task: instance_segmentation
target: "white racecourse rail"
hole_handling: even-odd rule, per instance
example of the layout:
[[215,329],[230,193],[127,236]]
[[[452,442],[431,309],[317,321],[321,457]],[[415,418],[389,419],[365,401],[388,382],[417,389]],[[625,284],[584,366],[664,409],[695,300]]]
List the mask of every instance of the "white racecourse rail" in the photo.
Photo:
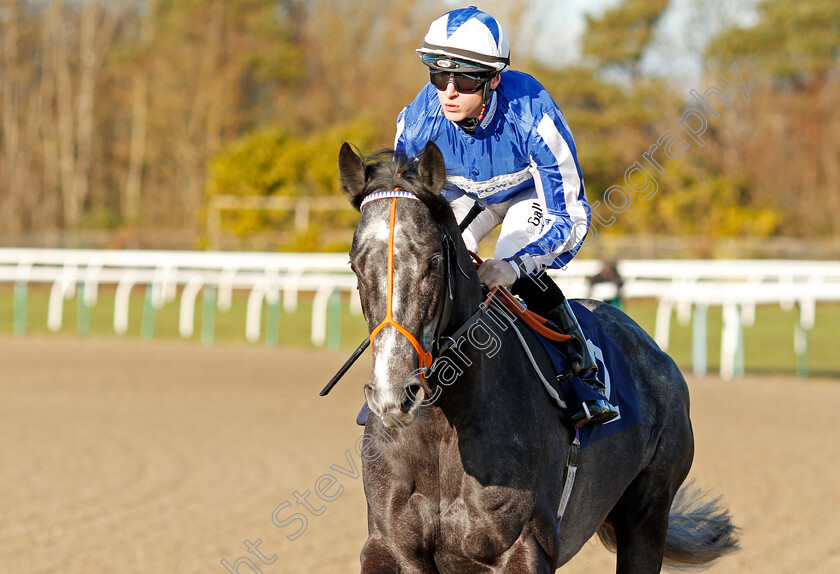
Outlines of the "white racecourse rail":
[[[233,290],[249,291],[245,330],[248,341],[260,339],[262,305],[282,303],[287,313],[296,309],[298,292],[315,292],[310,340],[318,347],[326,343],[328,303],[334,293],[348,292],[352,312],[360,313],[355,278],[349,269],[347,254],[94,250],[35,249],[0,248],[0,282],[11,282],[21,287],[33,282],[52,284],[48,314],[48,327],[53,331],[61,328],[63,300],[81,295],[87,308],[95,305],[99,285],[116,285],[114,328],[119,335],[127,332],[130,289],[138,284],[149,289],[151,303],[156,309],[180,296],[179,332],[184,337],[193,336],[195,299],[203,288],[213,287],[218,291],[217,306],[222,310],[229,310]],[[752,324],[756,304],[778,304],[790,309],[797,304],[801,312],[794,336],[794,350],[802,358],[807,351],[807,332],[814,324],[816,302],[840,300],[840,262],[775,260],[623,260],[617,266],[624,283],[620,293],[623,298],[654,298],[659,301],[654,338],[664,350],[668,348],[671,311],[675,309],[682,324],[693,320],[693,369],[698,376],[706,373],[706,314],[709,306],[723,307],[723,327],[721,349],[721,376],[729,378],[743,374],[743,326]],[[576,260],[565,270],[550,271],[568,297],[614,298],[614,284],[590,284],[589,278],[601,271],[602,263],[594,260]]]

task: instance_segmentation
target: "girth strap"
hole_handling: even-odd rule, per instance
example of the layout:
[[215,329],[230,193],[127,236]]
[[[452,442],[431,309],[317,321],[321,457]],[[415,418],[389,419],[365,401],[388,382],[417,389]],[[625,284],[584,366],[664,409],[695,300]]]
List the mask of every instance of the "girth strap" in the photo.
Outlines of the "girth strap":
[[561,523],[567,507],[572,491],[576,476],[577,469],[579,462],[580,450],[579,429],[575,427],[575,435],[570,445],[569,450],[565,473],[564,483],[557,514],[557,531],[559,531]]

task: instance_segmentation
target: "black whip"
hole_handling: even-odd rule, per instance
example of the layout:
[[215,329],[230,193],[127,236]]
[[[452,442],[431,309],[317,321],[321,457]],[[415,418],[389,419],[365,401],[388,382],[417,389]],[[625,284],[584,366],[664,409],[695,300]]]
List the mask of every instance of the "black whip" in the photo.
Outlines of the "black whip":
[[476,201],[470,210],[464,218],[458,225],[460,231],[463,233],[466,229],[474,220],[485,208],[484,204],[478,201]]

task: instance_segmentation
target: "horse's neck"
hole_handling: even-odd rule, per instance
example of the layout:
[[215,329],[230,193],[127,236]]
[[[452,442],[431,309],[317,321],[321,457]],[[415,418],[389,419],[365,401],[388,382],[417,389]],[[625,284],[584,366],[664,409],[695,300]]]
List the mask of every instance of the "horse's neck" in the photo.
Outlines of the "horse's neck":
[[[528,459],[528,451],[535,443],[551,436],[552,460],[564,460],[563,441],[556,440],[564,431],[560,428],[555,405],[551,404],[546,394],[528,380],[534,378],[512,326],[508,325],[508,329],[497,334],[501,347],[494,349],[460,349],[471,364],[463,367],[463,373],[451,385],[444,387],[428,418],[427,428],[433,440],[426,442],[424,448],[438,452],[443,475],[462,469],[480,484],[515,484],[522,473],[510,462]],[[447,456],[455,452],[458,456]],[[456,496],[468,496],[461,493]]]
[[493,311],[485,313],[447,352],[440,367],[439,383],[444,379],[438,404],[450,419],[474,416],[473,411],[499,407],[497,398],[504,388],[512,384],[515,377],[514,369],[521,364],[521,348],[511,325]]
[[[503,318],[496,316],[491,317],[486,311],[455,343],[447,353],[446,362],[449,377],[457,373],[453,383],[444,386],[442,392],[443,403],[450,407],[467,408],[494,384],[494,382],[482,382],[493,379],[487,374],[499,368],[500,347],[511,348],[509,338],[511,327],[505,323]],[[480,284],[471,258],[465,248],[458,250],[458,266],[452,316],[450,320],[451,329],[456,329],[467,323],[475,312],[484,304],[485,294]],[[464,277],[459,271],[464,268],[469,277]]]

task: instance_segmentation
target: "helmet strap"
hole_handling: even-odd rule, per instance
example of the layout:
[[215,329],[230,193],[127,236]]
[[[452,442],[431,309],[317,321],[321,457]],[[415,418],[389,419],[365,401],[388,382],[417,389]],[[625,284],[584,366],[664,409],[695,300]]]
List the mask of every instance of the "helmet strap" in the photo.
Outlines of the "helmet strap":
[[483,104],[482,111],[480,116],[483,116],[484,111],[489,101],[490,97],[492,93],[492,89],[490,86],[493,80],[497,76],[493,75],[491,79],[486,82],[483,87],[483,96],[482,100]]
[[477,127],[483,119],[493,90],[490,86],[492,79],[484,84],[482,95],[482,106],[480,112],[476,118],[466,118],[457,122],[458,125],[466,132],[470,134],[474,134]]

